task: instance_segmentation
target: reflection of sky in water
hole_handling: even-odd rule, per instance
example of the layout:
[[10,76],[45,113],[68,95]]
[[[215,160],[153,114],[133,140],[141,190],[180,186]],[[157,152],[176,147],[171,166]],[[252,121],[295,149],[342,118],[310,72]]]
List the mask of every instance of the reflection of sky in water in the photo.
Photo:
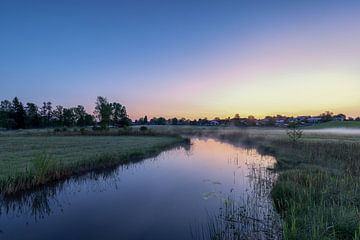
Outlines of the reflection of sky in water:
[[4,200],[1,207],[0,228],[2,232],[0,237],[6,239],[63,239],[66,234],[66,239],[98,239],[102,238],[141,239],[170,239],[190,239],[190,227],[195,224],[205,224],[208,218],[208,213],[215,214],[219,208],[220,201],[231,191],[238,196],[244,196],[250,193],[251,171],[260,167],[271,166],[274,162],[274,158],[267,156],[261,156],[253,149],[248,150],[210,139],[194,139],[191,149],[187,151],[181,148],[164,152],[156,158],[137,163],[100,173],[93,173],[55,185],[36,192],[25,195],[17,201]]

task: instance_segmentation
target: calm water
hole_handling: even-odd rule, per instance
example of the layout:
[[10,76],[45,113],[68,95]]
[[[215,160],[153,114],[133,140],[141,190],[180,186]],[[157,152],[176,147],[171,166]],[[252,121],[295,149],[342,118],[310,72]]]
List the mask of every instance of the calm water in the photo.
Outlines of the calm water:
[[[192,139],[193,144],[189,149],[179,148],[164,152],[156,158],[147,159],[139,163],[120,167],[105,172],[88,174],[79,178],[74,178],[58,184],[22,196],[16,199],[5,199],[1,200],[0,231],[0,239],[154,239],[192,239],[195,232],[206,227],[213,216],[217,216],[224,201],[229,194],[236,199],[241,199],[245,202],[255,194],[262,191],[255,175],[263,174],[259,170],[273,165],[275,160],[271,157],[259,155],[255,150],[249,150],[211,139]],[[261,198],[267,198],[266,194]],[[265,203],[270,201],[263,199]]]

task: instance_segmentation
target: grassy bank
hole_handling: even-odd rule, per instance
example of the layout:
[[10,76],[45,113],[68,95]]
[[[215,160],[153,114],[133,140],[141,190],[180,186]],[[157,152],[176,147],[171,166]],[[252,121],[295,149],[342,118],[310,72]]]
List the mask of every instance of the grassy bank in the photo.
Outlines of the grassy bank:
[[275,183],[271,193],[275,205],[283,219],[283,239],[360,239],[360,136],[321,135],[305,134],[303,139],[295,144],[291,143],[284,134],[267,132],[265,135],[255,131],[244,131],[219,135],[224,139],[236,143],[253,145],[265,153],[275,155],[277,162],[275,169],[278,173],[278,178]]
[[80,174],[92,170],[114,166],[118,164],[127,163],[159,154],[162,150],[184,141],[184,139],[179,137],[149,136],[4,136],[0,138],[0,192],[4,194],[12,194],[20,191],[25,190],[73,175]]
[[288,143],[275,142],[268,144],[275,150],[275,154],[278,160],[277,168],[281,171],[272,191],[272,197],[277,208],[284,218],[284,235],[285,239],[359,239],[360,227],[360,142],[332,141],[303,141],[298,143],[294,146]]

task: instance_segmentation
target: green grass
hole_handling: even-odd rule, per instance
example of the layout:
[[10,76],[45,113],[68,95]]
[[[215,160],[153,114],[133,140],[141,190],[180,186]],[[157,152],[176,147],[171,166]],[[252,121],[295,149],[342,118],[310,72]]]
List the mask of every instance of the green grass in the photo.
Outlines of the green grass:
[[342,121],[344,122],[338,121],[331,121],[329,122],[328,122],[316,124],[312,126],[306,127],[306,129],[318,129],[335,128],[360,128],[360,121]]
[[302,140],[294,144],[287,139],[285,134],[267,132],[265,135],[255,131],[246,131],[244,132],[234,132],[230,134],[223,134],[222,138],[231,141],[252,144],[266,153],[274,155],[278,161],[275,168],[279,175],[275,183],[271,193],[276,208],[283,218],[283,239],[327,239],[359,239],[360,235],[360,136],[345,136],[326,134],[306,134]]
[[7,194],[11,194],[19,191],[28,189],[76,174],[80,174],[89,170],[103,168],[133,161],[137,161],[146,157],[158,154],[163,150],[177,143],[184,141],[184,139],[179,137],[153,136],[8,136],[0,138],[0,192]]

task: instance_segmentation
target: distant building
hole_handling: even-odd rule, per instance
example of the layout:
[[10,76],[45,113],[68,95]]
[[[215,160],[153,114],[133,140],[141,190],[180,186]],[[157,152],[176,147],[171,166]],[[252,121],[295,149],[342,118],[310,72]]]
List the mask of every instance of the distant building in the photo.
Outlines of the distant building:
[[281,127],[285,126],[286,122],[285,123],[285,119],[277,119],[275,122],[275,126],[280,127]]
[[347,117],[343,114],[339,114],[334,116],[333,117],[333,121],[344,121],[346,118]]
[[322,117],[310,117],[305,120],[309,123],[315,124],[316,123],[320,123],[322,121]]
[[216,126],[220,125],[220,122],[216,120],[211,120],[210,122],[209,120],[209,125],[212,126]]

